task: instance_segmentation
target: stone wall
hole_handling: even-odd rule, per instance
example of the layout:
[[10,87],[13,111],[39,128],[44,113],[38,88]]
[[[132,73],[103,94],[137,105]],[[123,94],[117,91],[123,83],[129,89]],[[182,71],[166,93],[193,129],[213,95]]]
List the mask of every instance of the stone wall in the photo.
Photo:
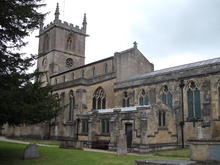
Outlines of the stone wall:
[[117,72],[117,82],[125,81],[126,80],[132,76],[134,76],[138,74],[142,74],[148,72],[152,72],[154,69],[154,65],[147,60],[143,55],[136,47],[120,52],[116,52],[114,56],[115,60],[115,64]]
[[[127,108],[115,109],[103,110],[99,112],[94,111],[91,115],[78,115],[79,119],[82,120],[86,118],[90,122],[89,127],[89,133],[86,135],[80,133],[79,140],[82,144],[87,144],[91,143],[95,141],[109,141],[109,146],[108,144],[110,150],[116,150],[117,144],[117,137],[119,133],[126,134],[126,124],[132,124],[132,143],[130,151],[137,152],[142,152],[140,153],[148,152],[156,148],[162,148],[167,147],[167,144],[170,144],[174,146],[177,144],[176,128],[175,124],[175,115],[173,115],[171,109],[161,104],[156,106],[132,107]],[[166,122],[167,124],[163,127],[159,127],[158,122],[158,111],[161,110],[166,111]],[[109,129],[110,129],[109,133],[104,135],[101,131],[101,125],[102,127],[101,120],[103,119],[109,119]]]

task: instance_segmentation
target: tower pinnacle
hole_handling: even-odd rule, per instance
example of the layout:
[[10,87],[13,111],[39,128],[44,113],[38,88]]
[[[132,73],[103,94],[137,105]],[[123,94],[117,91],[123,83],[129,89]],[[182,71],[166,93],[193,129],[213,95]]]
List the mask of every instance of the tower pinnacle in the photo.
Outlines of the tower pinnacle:
[[58,2],[56,7],[55,14],[55,20],[59,20],[59,14],[60,16],[59,8],[59,4]]
[[45,20],[41,19],[40,22],[40,32],[42,30],[44,25],[43,21]]
[[82,22],[83,28],[86,32],[87,22],[86,13],[84,13],[83,24]]

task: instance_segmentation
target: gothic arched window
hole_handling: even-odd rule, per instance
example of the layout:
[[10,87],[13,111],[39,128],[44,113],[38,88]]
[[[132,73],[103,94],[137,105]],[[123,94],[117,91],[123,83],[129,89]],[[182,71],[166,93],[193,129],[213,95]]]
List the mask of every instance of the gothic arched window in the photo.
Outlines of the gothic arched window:
[[188,110],[188,117],[189,121],[191,119],[201,119],[201,106],[200,95],[200,91],[196,85],[195,82],[191,81],[189,84],[187,92],[187,96]]
[[170,107],[172,107],[172,95],[169,90],[167,85],[164,85],[163,89],[162,90],[161,98],[162,102]]
[[72,121],[74,113],[75,100],[73,91],[71,90],[69,94],[69,121]]
[[97,88],[93,95],[93,109],[105,109],[106,107],[106,96],[104,91],[103,88],[99,87],[98,90]]
[[149,99],[147,94],[144,89],[142,89],[140,94],[139,101],[139,105],[149,105]]

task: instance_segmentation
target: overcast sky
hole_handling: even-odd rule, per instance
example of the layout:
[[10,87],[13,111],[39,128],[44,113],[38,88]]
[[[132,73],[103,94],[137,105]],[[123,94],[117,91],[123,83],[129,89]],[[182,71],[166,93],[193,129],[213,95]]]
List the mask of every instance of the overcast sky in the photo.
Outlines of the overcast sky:
[[[45,12],[51,12],[46,16],[45,25],[54,20],[54,13],[57,1],[60,6],[60,19],[81,26],[83,18],[83,14],[87,13],[87,32],[90,36],[86,39],[86,63],[88,63],[115,55],[114,52],[118,52],[132,47],[135,40],[138,44],[138,48],[150,62],[153,62],[156,70],[169,67],[198,61],[213,58],[219,57],[220,53],[220,0],[82,0],[78,1],[72,0],[44,0],[47,5],[43,10]],[[38,39],[34,37],[39,33],[36,31],[28,38],[29,44],[25,51],[29,53],[37,53],[38,47]]]

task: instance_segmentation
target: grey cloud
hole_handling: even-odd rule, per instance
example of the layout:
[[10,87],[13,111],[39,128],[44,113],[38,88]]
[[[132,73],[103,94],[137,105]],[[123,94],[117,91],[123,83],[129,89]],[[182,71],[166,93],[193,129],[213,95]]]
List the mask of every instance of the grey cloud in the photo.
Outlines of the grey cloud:
[[[157,4],[152,6],[151,10],[143,10],[142,13],[143,17],[141,18],[139,23],[135,25],[133,31],[134,35],[138,36],[138,40],[141,44],[142,50],[157,56],[165,56],[171,54],[183,52],[187,52],[208,53],[209,51],[212,53],[219,53],[220,35],[220,0],[173,0],[172,1],[168,1],[158,8]],[[146,2],[145,5],[149,5]]]

